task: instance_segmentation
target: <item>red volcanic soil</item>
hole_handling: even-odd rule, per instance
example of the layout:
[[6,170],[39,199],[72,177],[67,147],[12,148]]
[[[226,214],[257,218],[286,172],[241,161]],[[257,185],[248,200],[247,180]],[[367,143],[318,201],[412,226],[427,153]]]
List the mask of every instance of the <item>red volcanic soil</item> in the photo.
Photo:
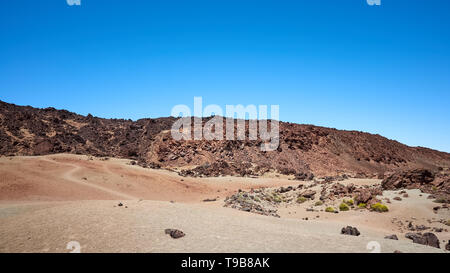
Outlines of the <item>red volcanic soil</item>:
[[[181,174],[189,176],[210,176],[229,175],[248,176],[261,175],[268,172],[305,177],[312,173],[317,176],[332,176],[345,174],[356,177],[382,177],[386,172],[418,168],[434,170],[450,167],[450,154],[420,147],[410,147],[378,135],[355,131],[346,131],[314,126],[280,122],[280,147],[275,151],[265,152],[260,149],[261,140],[227,141],[212,141],[202,140],[176,141],[171,137],[170,130],[176,119],[172,117],[165,118],[132,120],[96,118],[91,115],[83,116],[68,111],[51,108],[39,109],[27,106],[18,106],[0,101],[0,155],[43,155],[61,153],[68,153],[133,159],[143,167],[182,169]],[[203,124],[209,119],[204,117]]]

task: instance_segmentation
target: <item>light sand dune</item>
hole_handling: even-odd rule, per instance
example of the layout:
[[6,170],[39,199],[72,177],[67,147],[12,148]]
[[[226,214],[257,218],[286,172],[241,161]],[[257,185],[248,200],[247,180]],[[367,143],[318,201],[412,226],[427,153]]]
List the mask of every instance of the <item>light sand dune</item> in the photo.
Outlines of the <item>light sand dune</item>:
[[[410,192],[410,198],[401,202],[393,201],[387,214],[353,211],[337,214],[321,212],[305,212],[308,205],[279,208],[281,218],[262,216],[223,207],[223,198],[239,189],[246,189],[262,187],[296,185],[302,182],[279,178],[183,178],[172,172],[164,170],[152,170],[130,165],[128,160],[115,159],[103,160],[96,158],[89,160],[87,156],[63,155],[27,157],[0,158],[0,252],[70,252],[66,248],[67,242],[76,241],[81,244],[81,252],[370,252],[366,245],[372,241],[379,242],[382,252],[391,252],[398,250],[405,252],[444,252],[439,249],[415,244],[404,238],[398,227],[391,222],[393,218],[406,220],[414,217],[417,225],[429,219],[449,219],[448,210],[433,214],[432,209],[433,203],[417,192]],[[358,237],[340,235],[340,229],[347,225],[356,226],[362,234]],[[178,228],[187,233],[185,237],[175,240],[164,233],[165,228]],[[395,233],[399,236],[400,241],[384,240],[384,236]],[[216,197],[221,198],[215,202],[203,203],[202,199]],[[448,231],[438,234],[441,240],[450,239]],[[379,181],[361,180],[352,180],[353,183],[379,183]],[[445,226],[440,223],[432,223],[435,227]],[[116,206],[121,201],[125,206]],[[385,192],[390,196],[396,193]]]

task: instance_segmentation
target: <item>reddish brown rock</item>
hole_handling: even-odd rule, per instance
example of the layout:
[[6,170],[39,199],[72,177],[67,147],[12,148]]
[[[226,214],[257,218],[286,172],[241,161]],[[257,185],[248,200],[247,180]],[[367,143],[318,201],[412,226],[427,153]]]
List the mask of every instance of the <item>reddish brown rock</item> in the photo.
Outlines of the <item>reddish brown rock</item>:
[[431,183],[434,179],[434,175],[431,171],[424,169],[416,169],[414,170],[404,171],[400,171],[393,174],[386,178],[382,182],[382,188],[385,190],[393,190],[405,188],[419,188],[421,185]]
[[372,197],[372,193],[367,189],[363,189],[356,195],[354,199],[357,205],[358,204],[363,203],[367,204]]

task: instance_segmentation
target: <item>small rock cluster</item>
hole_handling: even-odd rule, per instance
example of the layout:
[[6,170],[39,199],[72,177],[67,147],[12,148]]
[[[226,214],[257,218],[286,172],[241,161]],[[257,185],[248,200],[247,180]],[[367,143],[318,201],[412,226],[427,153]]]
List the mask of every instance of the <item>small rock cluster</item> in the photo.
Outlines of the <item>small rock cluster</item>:
[[243,211],[269,216],[280,217],[277,213],[277,204],[282,202],[284,197],[280,194],[270,190],[264,189],[256,189],[249,192],[245,192],[240,190],[235,194],[226,198],[224,207],[229,207]]
[[[312,204],[306,210],[315,212],[318,206],[326,205],[343,198],[347,209],[358,207],[364,209],[366,208],[371,209],[370,204],[376,204],[379,202],[376,196],[382,194],[380,188],[376,186],[365,186],[357,187],[352,184],[345,186],[339,183],[327,183],[323,184],[322,181],[314,180],[306,184],[301,184],[297,186],[292,186],[276,188],[271,188],[253,189],[247,192],[241,190],[225,199],[225,207],[229,207],[249,212],[265,215],[269,215],[279,217],[277,213],[277,209],[281,204],[286,205],[296,205],[315,200],[319,195],[319,200]],[[365,206],[357,206],[362,203]],[[332,211],[338,213],[337,209]]]

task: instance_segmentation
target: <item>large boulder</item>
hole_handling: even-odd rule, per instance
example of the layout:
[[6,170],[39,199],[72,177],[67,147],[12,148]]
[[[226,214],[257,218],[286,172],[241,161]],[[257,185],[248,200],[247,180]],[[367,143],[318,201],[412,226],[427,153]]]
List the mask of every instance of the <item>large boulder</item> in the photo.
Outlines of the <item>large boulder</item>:
[[433,173],[429,170],[425,169],[417,169],[413,170],[402,171],[396,172],[390,175],[382,181],[382,188],[385,190],[393,190],[405,188],[412,189],[421,187],[421,185],[425,185],[433,182],[435,177]]
[[358,204],[362,203],[366,204],[368,203],[371,198],[372,200],[372,194],[370,190],[368,189],[361,189],[358,194],[354,197],[354,199],[357,205]]
[[360,234],[360,233],[356,227],[347,226],[347,227],[342,228],[341,233],[341,234],[355,236],[359,236]]
[[434,189],[438,189],[441,193],[448,194],[450,194],[450,174],[448,173],[438,173],[437,175],[436,173],[435,179],[431,184],[431,185]]
[[440,248],[440,244],[439,240],[435,234],[431,233],[423,233],[425,234],[417,233],[408,233],[404,236],[407,238],[413,240],[413,244],[414,243],[431,246],[433,247]]

